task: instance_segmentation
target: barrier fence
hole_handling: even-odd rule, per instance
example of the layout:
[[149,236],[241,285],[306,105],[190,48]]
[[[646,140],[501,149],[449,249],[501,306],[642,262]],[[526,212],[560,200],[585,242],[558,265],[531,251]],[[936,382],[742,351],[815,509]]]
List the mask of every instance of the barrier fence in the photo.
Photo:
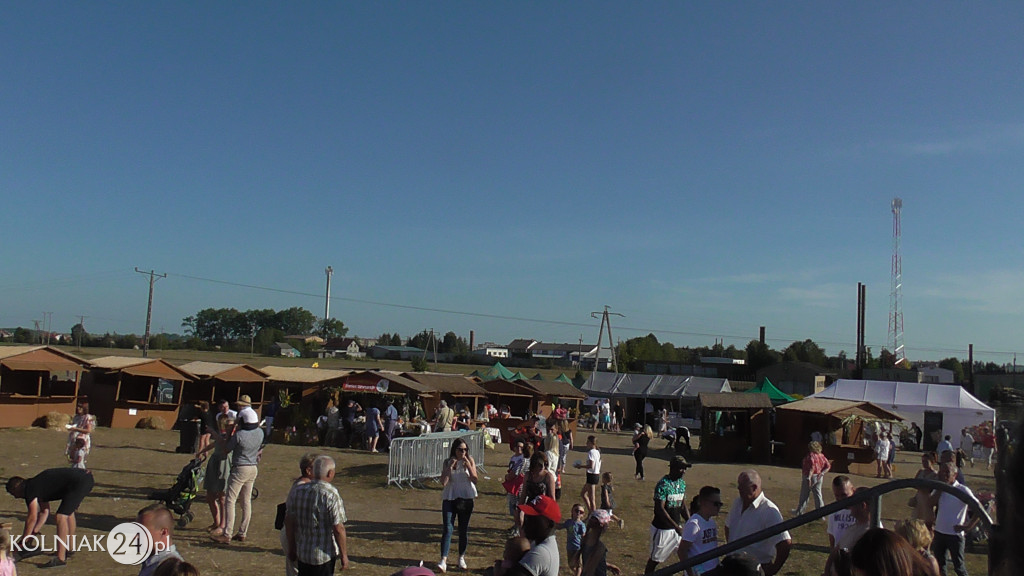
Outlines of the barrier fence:
[[423,487],[422,480],[436,480],[440,478],[444,461],[449,457],[452,442],[459,437],[467,443],[469,453],[476,463],[479,474],[484,474],[485,446],[484,431],[478,430],[435,433],[412,437],[403,437],[392,440],[389,450],[388,485],[394,484],[400,488],[405,484],[411,487]]

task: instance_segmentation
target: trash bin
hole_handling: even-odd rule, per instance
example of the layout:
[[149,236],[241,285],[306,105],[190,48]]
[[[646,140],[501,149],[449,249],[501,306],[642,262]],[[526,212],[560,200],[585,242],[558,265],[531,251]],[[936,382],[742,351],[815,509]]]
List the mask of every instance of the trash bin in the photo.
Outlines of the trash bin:
[[194,453],[197,451],[200,434],[200,429],[202,422],[197,419],[192,421],[179,421],[180,434],[179,445],[176,449],[176,453]]

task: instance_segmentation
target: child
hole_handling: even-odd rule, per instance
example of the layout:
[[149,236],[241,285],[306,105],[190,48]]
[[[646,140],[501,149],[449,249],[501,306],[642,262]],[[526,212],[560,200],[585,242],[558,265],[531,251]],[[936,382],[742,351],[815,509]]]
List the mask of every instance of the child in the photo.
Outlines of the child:
[[575,464],[575,468],[587,468],[586,481],[581,493],[581,497],[588,509],[592,511],[597,509],[596,494],[598,484],[600,480],[601,458],[601,453],[597,446],[596,436],[590,435],[587,439],[588,458],[585,464],[579,461]]
[[11,541],[10,530],[12,526],[10,523],[0,524],[0,576],[16,576],[17,572],[13,558],[10,554],[10,549]]
[[564,521],[562,525],[557,528],[567,530],[566,550],[568,555],[568,564],[570,568],[575,576],[580,576],[582,568],[580,549],[582,544],[582,540],[586,533],[586,525],[584,522],[586,512],[583,506],[577,503],[573,505],[570,518]]
[[80,437],[76,438],[70,450],[68,455],[72,468],[86,469],[86,442],[84,438]]
[[624,521],[613,513],[614,505],[614,498],[613,494],[614,490],[613,481],[613,475],[609,472],[604,472],[601,476],[602,483],[601,486],[601,502],[600,509],[606,510],[610,516],[611,520],[617,523],[621,529],[624,527]]
[[611,520],[611,516],[607,511],[599,509],[592,512],[587,524],[587,532],[583,541],[581,554],[582,562],[582,576],[602,576],[608,573],[619,576],[620,570],[617,566],[607,562],[607,548],[600,539]]
[[515,537],[507,539],[502,560],[495,563],[493,572],[494,576],[502,576],[511,569],[516,566],[519,562],[530,550],[530,543],[528,539],[524,537]]
[[[526,447],[524,443],[520,440],[516,440],[512,445],[513,454],[510,458],[503,486],[507,494],[507,503],[510,516],[515,520],[518,514],[519,492],[524,481],[527,460],[524,454]],[[511,537],[518,537],[518,524],[513,524],[511,530]]]

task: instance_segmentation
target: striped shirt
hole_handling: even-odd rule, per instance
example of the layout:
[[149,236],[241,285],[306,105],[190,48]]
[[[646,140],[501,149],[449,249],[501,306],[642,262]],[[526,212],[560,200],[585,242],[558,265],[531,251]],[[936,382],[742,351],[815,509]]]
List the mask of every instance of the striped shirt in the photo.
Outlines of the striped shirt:
[[322,565],[338,555],[334,534],[334,526],[344,524],[347,520],[343,502],[336,488],[327,482],[315,481],[293,487],[287,499],[287,513],[294,521],[295,529],[296,554],[299,561],[311,565]]

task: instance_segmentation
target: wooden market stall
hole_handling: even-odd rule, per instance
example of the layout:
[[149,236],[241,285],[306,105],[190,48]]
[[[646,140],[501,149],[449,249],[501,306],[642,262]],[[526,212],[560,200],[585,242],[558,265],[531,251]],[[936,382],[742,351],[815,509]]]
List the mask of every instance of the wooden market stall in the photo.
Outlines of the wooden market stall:
[[215,403],[223,398],[233,405],[242,395],[249,395],[253,409],[260,413],[263,405],[270,398],[265,396],[265,388],[268,377],[266,373],[246,364],[236,364],[196,361],[178,367],[197,378],[193,384],[186,387],[182,402],[193,403],[204,401]]
[[769,411],[773,406],[767,394],[751,393],[699,393],[701,408],[701,426],[700,453],[702,458],[709,461],[767,463],[770,459],[770,430]]
[[0,346],[0,427],[15,427],[37,425],[50,412],[74,414],[82,373],[91,365],[88,361],[51,346]]
[[[556,403],[568,409],[570,414],[579,415],[582,402],[587,399],[587,394],[578,389],[570,383],[557,380],[535,380],[524,381],[541,396],[534,410],[547,419],[555,407]],[[575,422],[576,416],[571,419]]]
[[99,425],[114,428],[133,428],[144,418],[160,418],[166,430],[172,428],[178,419],[182,396],[186,386],[195,380],[194,376],[162,359],[114,356],[108,356],[93,360],[91,369],[83,376],[81,392],[90,398],[90,412],[95,415]]
[[903,420],[901,416],[870,402],[813,397],[776,407],[776,440],[781,444],[785,465],[799,466],[808,450],[808,444],[815,433],[822,437],[823,452],[832,463],[832,471],[836,473],[875,474],[875,453],[868,439],[867,427],[877,422],[887,426],[898,425]]
[[458,374],[449,374],[418,372],[403,372],[402,376],[424,386],[431,392],[431,396],[424,399],[424,409],[428,419],[432,419],[433,415],[441,400],[445,400],[451,408],[455,408],[458,404],[463,406],[470,411],[472,419],[478,415],[483,405],[480,401],[487,397],[487,391],[480,386],[477,379]]

